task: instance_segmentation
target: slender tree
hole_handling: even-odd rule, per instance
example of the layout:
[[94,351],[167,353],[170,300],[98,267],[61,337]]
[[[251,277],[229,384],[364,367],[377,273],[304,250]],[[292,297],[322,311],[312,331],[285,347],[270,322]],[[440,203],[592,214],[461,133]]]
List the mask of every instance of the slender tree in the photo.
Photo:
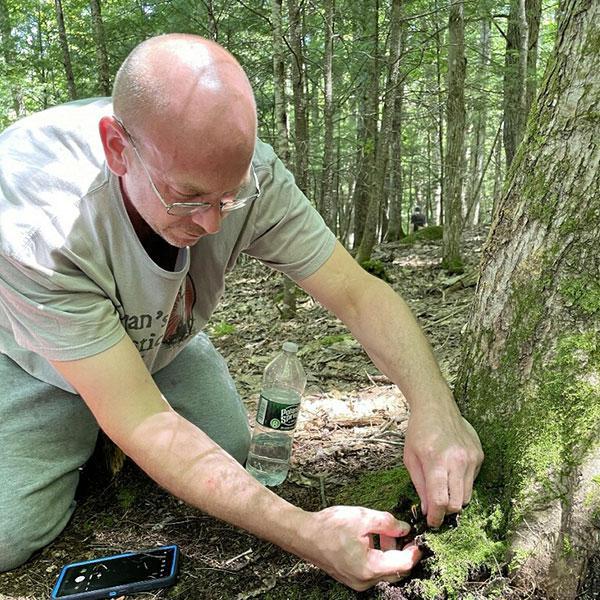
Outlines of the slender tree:
[[473,110],[473,124],[471,144],[469,176],[466,194],[466,209],[464,225],[468,226],[477,222],[479,214],[480,194],[484,165],[488,107],[487,106],[488,96],[487,92],[488,68],[490,57],[490,20],[484,17],[481,21],[478,68],[476,79],[477,90],[475,94],[475,100]]
[[444,194],[445,218],[442,265],[448,272],[459,273],[464,270],[461,255],[462,205],[463,178],[465,114],[464,87],[466,64],[464,49],[464,27],[463,0],[450,0],[449,21],[448,76],[447,119],[447,139],[445,163],[445,190]]
[[24,111],[21,86],[17,79],[15,68],[15,63],[18,57],[16,55],[15,42],[12,31],[12,23],[9,8],[6,0],[0,0],[0,35],[2,55],[4,63],[4,76],[7,80],[10,90],[12,102],[12,108],[14,112],[14,116],[18,118]]
[[77,92],[73,70],[69,46],[64,19],[64,15],[61,0],[55,0],[55,10],[58,27],[60,47],[61,47],[63,59],[63,63],[67,85],[69,99],[73,100],[77,98]]
[[375,175],[369,198],[367,218],[357,257],[358,262],[363,262],[369,259],[376,239],[377,218],[385,190],[386,168],[389,155],[389,149],[392,139],[396,100],[400,81],[400,67],[401,47],[402,7],[401,0],[392,0],[390,23],[390,43],[388,58],[388,73],[382,114],[381,127],[377,138],[375,168]]
[[100,0],[90,0],[90,7],[93,27],[97,66],[98,70],[98,87],[102,95],[111,96],[110,72],[108,56],[105,39],[104,25],[101,14],[101,5]]
[[324,78],[324,101],[323,114],[324,124],[323,157],[320,213],[328,225],[335,233],[337,219],[334,192],[334,171],[335,167],[334,146],[334,113],[333,80],[334,33],[335,15],[335,0],[326,0],[324,4],[324,37],[325,41],[323,70]]
[[366,223],[369,197],[369,191],[373,185],[379,113],[380,67],[379,44],[379,0],[375,0],[366,4],[364,12],[358,28],[357,35],[363,36],[369,40],[368,61],[363,70],[365,74],[362,79],[360,91],[360,98],[357,134],[357,152],[356,181],[354,187],[353,201],[354,213],[354,248],[358,248],[361,242]]

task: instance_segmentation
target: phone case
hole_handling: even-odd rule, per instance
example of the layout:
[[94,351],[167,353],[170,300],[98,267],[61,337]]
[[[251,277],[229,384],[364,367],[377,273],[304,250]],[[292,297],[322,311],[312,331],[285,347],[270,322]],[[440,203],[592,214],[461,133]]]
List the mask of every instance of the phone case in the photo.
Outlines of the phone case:
[[[150,549],[107,556],[95,559],[67,564],[62,569],[51,595],[52,600],[90,600],[110,598],[116,598],[122,595],[165,587],[172,585],[176,582],[179,562],[179,549],[177,545],[169,545]],[[122,558],[130,557],[150,552],[155,552],[161,550],[173,550],[173,560],[170,573],[166,576],[161,578],[142,581],[138,581],[91,591],[58,595],[64,578],[69,569]]]

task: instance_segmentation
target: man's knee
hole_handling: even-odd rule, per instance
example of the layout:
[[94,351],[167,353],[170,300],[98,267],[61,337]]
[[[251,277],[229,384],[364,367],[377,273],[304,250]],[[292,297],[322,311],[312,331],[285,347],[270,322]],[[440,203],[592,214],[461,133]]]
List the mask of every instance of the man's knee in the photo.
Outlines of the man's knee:
[[0,573],[12,570],[20,566],[28,560],[34,551],[34,550],[29,551],[24,548],[15,547],[7,537],[6,540],[0,532]]
[[36,550],[40,548],[43,544],[36,543],[39,533],[32,530],[30,519],[25,516],[21,518],[9,515],[2,515],[0,525],[0,572],[9,571],[25,563]]
[[0,493],[0,572],[11,570],[26,562],[34,553],[50,543],[60,534],[70,519],[75,507],[73,498],[78,474],[64,477],[62,481],[35,494],[18,494],[14,489],[12,495]]

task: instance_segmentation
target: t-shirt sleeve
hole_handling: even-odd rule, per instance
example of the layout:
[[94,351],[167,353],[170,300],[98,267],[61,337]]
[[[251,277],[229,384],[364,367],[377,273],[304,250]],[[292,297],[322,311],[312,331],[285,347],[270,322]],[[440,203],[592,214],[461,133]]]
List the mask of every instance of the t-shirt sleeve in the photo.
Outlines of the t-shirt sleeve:
[[267,265],[284,273],[296,281],[301,280],[315,273],[327,260],[333,252],[335,246],[336,238],[317,211],[297,186],[293,176],[277,157],[270,165],[256,167],[257,174],[261,183],[261,196],[253,206],[256,216],[251,242],[244,252],[257,258]]
[[43,252],[46,260],[40,260],[39,253],[30,249],[18,256],[5,252],[0,255],[0,328],[5,330],[3,334],[10,334],[21,347],[36,353],[49,360],[75,360],[102,352],[118,342],[125,333],[115,307],[97,285],[88,277],[58,249]]

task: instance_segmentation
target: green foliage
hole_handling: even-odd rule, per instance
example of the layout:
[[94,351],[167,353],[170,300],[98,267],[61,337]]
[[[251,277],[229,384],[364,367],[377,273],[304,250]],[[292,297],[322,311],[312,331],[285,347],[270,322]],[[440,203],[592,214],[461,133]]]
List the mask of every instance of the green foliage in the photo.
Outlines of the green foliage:
[[225,321],[221,321],[212,326],[211,333],[212,337],[217,338],[232,334],[236,332],[236,326]]
[[[397,162],[398,172],[394,181],[389,180],[388,213],[391,203],[399,203],[403,226],[407,229],[411,208],[417,203],[425,207],[431,217],[436,217],[442,159],[439,146],[439,133],[446,130],[443,107],[446,99],[447,49],[446,30],[448,19],[447,5],[431,0],[417,0],[404,4],[404,42],[401,65],[403,86],[401,137],[402,149]],[[221,0],[205,3],[188,0],[129,2],[122,0],[103,0],[102,13],[111,78],[133,46],[153,35],[172,32],[192,32],[215,39],[227,47],[244,66],[255,89],[262,139],[273,144],[276,130],[273,105],[272,24],[269,4],[263,0],[234,3]],[[376,152],[376,131],[363,136],[367,108],[366,100],[374,78],[379,79],[380,101],[386,92],[387,62],[391,7],[390,0],[375,5],[349,0],[342,0],[336,5],[333,68],[333,96],[335,108],[335,171],[340,230],[344,230],[352,195],[359,182],[356,177],[363,157]],[[68,100],[68,93],[53,3],[30,0],[2,0],[7,8],[7,20],[0,61],[0,129],[19,117]],[[465,89],[469,123],[484,109],[491,124],[485,139],[484,155],[489,152],[493,136],[490,132],[501,120],[504,37],[491,27],[491,56],[484,69],[480,67],[480,23],[493,15],[496,5],[488,0],[465,6],[467,59],[469,66]],[[318,4],[303,12],[304,30],[305,82],[308,93],[309,161],[309,197],[319,207],[324,168],[323,85],[323,61],[325,37],[325,8]],[[63,0],[66,30],[79,98],[101,95],[89,0]],[[540,70],[553,43],[556,25],[553,17],[542,20],[540,43]],[[485,213],[490,213],[494,174],[490,168],[480,189]],[[295,117],[292,102],[288,96],[290,125]],[[546,1],[545,11],[550,16],[555,7]],[[287,34],[288,18],[284,11],[283,33]],[[288,72],[294,58],[289,52],[286,65]],[[596,40],[586,42],[590,52],[596,47]]]

